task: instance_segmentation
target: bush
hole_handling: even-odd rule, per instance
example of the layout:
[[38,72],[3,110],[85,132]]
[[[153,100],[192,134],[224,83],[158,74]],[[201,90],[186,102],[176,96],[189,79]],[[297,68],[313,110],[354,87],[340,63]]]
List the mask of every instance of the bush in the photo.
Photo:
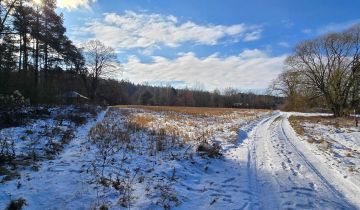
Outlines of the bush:
[[73,115],[69,114],[67,115],[58,115],[55,119],[61,122],[65,120],[67,120],[71,122],[72,122],[78,126],[81,125],[85,124],[87,119],[86,118],[86,117],[81,116],[77,115]]
[[179,206],[181,203],[174,189],[172,188],[170,183],[161,183],[161,182],[156,185],[156,190],[157,188],[160,192],[160,196],[156,204],[161,206],[162,207],[166,210],[171,209],[171,207],[175,206]]
[[11,201],[7,207],[6,209],[9,210],[21,210],[24,205],[26,205],[26,200],[22,198],[18,198],[20,199],[12,200]]
[[222,156],[222,154],[220,152],[221,147],[217,144],[215,143],[211,145],[208,143],[204,143],[206,142],[202,143],[197,147],[197,152],[198,152],[202,155],[206,155],[211,158],[214,158]]
[[104,204],[100,206],[99,210],[108,210],[109,208]]
[[156,143],[156,150],[159,151],[163,151],[165,149],[166,133],[165,129],[161,128],[157,134]]
[[81,116],[77,115],[70,115],[69,118],[69,120],[77,125],[82,125],[86,123],[86,117]]
[[19,109],[29,105],[30,104],[28,99],[25,99],[22,95],[18,90],[16,90],[10,95],[1,95],[0,93],[0,111],[8,112],[11,111],[15,111]]
[[5,137],[5,138],[0,137],[0,165],[7,163],[12,163],[12,161],[16,158],[15,149],[15,144],[13,139],[9,139]]
[[26,117],[27,116],[22,113],[21,114],[21,109],[29,105],[29,100],[24,98],[19,91],[14,91],[14,93],[10,95],[1,95],[0,93],[0,128],[5,127],[17,126],[18,125],[24,123],[24,117]]

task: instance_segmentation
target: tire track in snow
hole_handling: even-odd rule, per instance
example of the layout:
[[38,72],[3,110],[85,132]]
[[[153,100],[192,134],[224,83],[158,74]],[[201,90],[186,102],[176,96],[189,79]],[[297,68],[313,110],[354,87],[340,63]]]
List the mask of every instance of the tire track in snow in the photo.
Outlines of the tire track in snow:
[[337,198],[341,200],[345,209],[358,209],[354,206],[348,201],[347,200],[342,193],[337,190],[321,173],[309,160],[294,144],[290,139],[289,134],[287,134],[284,127],[284,122],[285,124],[287,119],[286,117],[282,115],[281,117],[281,121],[278,126],[279,126],[281,133],[281,135],[283,135],[285,140],[292,148],[301,159],[305,164],[306,162],[306,167],[316,174],[317,177],[321,180],[322,184],[334,194]]
[[[259,131],[261,127],[273,121],[274,117],[276,118],[279,114],[276,113],[257,122],[253,125],[251,130],[249,130],[249,140],[247,158],[247,171],[248,183],[249,183],[248,187],[250,192],[252,192],[250,195],[249,209],[261,209],[263,208],[261,200],[266,199],[268,209],[276,209],[277,205],[273,196],[270,192],[266,198],[261,196],[264,186],[263,184],[259,183],[258,167],[257,162],[257,152],[256,143],[257,139],[261,138]],[[270,189],[265,189],[268,190]]]
[[[321,208],[332,209],[357,209],[351,204],[345,198],[317,169],[306,157],[304,154],[299,151],[286,134],[283,124],[284,118],[281,114],[275,114],[257,124],[249,138],[247,158],[247,171],[249,182],[248,188],[251,194],[248,209],[280,209],[278,208],[296,209],[300,208],[305,209]],[[279,164],[284,162],[284,166]]]

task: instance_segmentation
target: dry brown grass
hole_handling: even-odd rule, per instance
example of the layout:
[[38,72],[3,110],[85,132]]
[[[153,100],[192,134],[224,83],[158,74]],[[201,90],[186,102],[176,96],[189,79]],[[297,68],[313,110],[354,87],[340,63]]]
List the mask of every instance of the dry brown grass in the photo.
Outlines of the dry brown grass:
[[185,143],[191,141],[199,142],[208,141],[214,138],[216,133],[221,135],[221,133],[232,131],[230,135],[222,135],[229,140],[233,140],[240,126],[238,123],[238,119],[250,120],[254,119],[265,112],[270,112],[266,110],[219,108],[189,107],[151,106],[129,105],[131,106],[115,106],[110,109],[116,110],[117,109],[122,112],[128,112],[128,114],[125,118],[129,129],[135,131],[146,130],[150,132],[153,131],[156,135],[161,128],[166,135],[173,142],[180,142]]
[[330,150],[332,146],[332,143],[327,141],[321,141],[320,144],[322,148],[326,150]]
[[297,121],[304,123],[304,122],[320,124],[331,126],[333,126],[337,128],[344,128],[353,127],[355,124],[354,119],[349,117],[345,117],[335,118],[331,116],[292,116],[291,115],[290,120]]
[[197,107],[189,107],[167,106],[153,106],[133,105],[120,105],[114,107],[121,108],[130,108],[141,109],[150,111],[161,112],[172,112],[189,115],[198,116],[212,116],[225,115],[230,114],[234,112],[239,112],[243,113],[244,116],[253,115],[254,115],[254,111],[256,113],[260,112],[269,111],[270,110],[251,110],[245,109],[223,108],[219,108]]
[[307,138],[307,142],[311,144],[315,143],[317,141],[313,138],[309,138],[308,140]]
[[170,136],[179,136],[180,132],[178,128],[172,125],[166,125],[164,128],[166,134]]
[[179,122],[183,120],[184,120],[184,118],[178,115],[170,113],[169,113],[165,115],[165,121],[179,121]]
[[238,133],[239,129],[239,125],[232,125],[229,127],[229,131],[233,132]]
[[154,121],[154,118],[152,116],[142,115],[129,115],[128,118],[128,125],[132,128],[136,130],[144,129],[147,128],[150,123]]
[[346,155],[346,157],[352,157],[353,156],[351,152],[348,152]]
[[189,134],[184,134],[182,137],[184,142],[186,143],[191,141],[191,138]]
[[[299,117],[294,116],[290,116],[289,121],[291,125],[298,135],[304,136],[305,132],[304,128],[301,125],[301,120],[297,118]],[[314,143],[310,141],[312,141],[312,140],[309,141],[309,143]]]

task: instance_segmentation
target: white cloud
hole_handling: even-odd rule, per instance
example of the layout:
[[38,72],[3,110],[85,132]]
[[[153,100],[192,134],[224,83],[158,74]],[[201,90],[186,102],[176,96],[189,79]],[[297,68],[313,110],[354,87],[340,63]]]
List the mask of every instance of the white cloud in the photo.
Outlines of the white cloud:
[[82,7],[89,9],[91,3],[94,3],[98,0],[57,0],[57,3],[58,7],[63,8],[69,10],[73,10]]
[[262,29],[257,29],[253,31],[246,34],[245,33],[244,40],[244,41],[248,41],[246,42],[257,40],[261,38]]
[[83,27],[79,29],[84,35],[89,34],[94,38],[98,39],[106,44],[118,49],[145,48],[152,48],[156,46],[178,47],[185,42],[192,42],[196,44],[209,45],[213,45],[218,44],[221,39],[226,38],[233,38],[237,40],[250,41],[256,40],[261,37],[262,29],[260,26],[242,24],[228,25],[211,25],[213,24],[203,25],[197,24],[191,21],[183,22],[179,21],[177,17],[171,15],[167,16],[159,14],[139,13],[131,11],[127,11],[122,15],[111,13],[105,13],[102,19],[98,19],[88,23]]
[[254,50],[246,50],[236,56],[220,57],[217,53],[203,58],[198,57],[192,52],[181,54],[175,59],[169,59],[159,56],[152,56],[153,61],[149,63],[142,62],[135,56],[129,57],[127,62],[123,63],[124,69],[124,78],[137,83],[143,83],[147,82],[151,84],[158,83],[161,81],[177,81],[180,85],[206,84],[205,88],[209,90],[217,88],[222,89],[226,87],[233,87],[243,89],[252,89],[267,88],[270,83],[283,69],[283,65],[286,55],[275,57],[270,57],[264,52],[255,48]]
[[244,51],[239,54],[239,57],[243,59],[251,59],[260,58],[264,58],[268,57],[266,53],[265,52],[258,49],[254,49],[250,50],[251,49],[245,49]]

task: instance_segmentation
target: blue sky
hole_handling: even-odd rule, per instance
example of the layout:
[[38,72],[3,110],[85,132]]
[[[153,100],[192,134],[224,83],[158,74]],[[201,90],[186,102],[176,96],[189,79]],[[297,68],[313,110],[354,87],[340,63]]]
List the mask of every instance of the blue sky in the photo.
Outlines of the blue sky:
[[290,54],[296,43],[333,31],[341,31],[354,24],[360,22],[360,1],[320,0],[280,0],[274,1],[264,0],[133,0],[58,0],[59,11],[63,13],[68,34],[75,42],[79,43],[92,39],[97,39],[114,48],[118,53],[118,57],[122,64],[122,74],[117,77],[139,83],[159,84],[164,85],[170,84],[179,87],[198,87],[209,90],[232,87],[244,90],[264,90],[277,75],[282,71],[284,58]]

